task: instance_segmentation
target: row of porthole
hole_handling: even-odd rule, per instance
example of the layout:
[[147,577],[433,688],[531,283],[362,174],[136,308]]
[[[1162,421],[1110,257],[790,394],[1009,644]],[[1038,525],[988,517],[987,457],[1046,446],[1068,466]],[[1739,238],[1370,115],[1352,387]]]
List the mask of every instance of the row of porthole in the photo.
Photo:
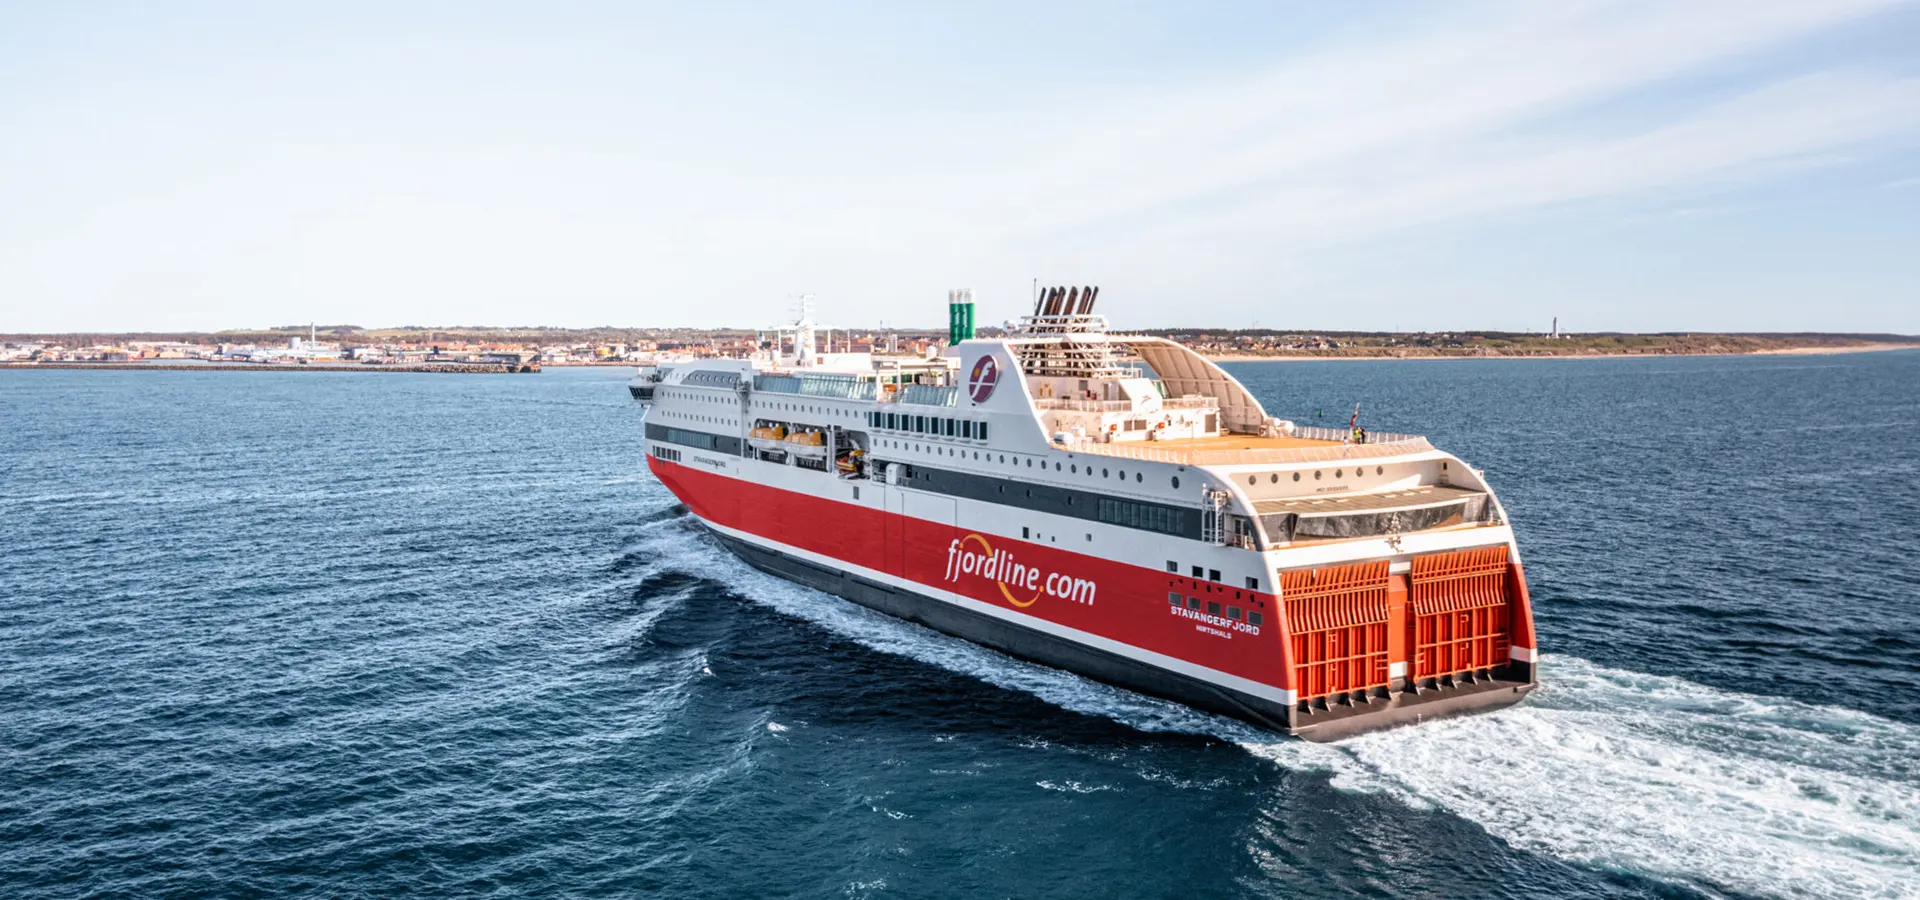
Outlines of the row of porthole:
[[[1356,467],[1353,471],[1355,477],[1365,477],[1364,467]],[[1337,469],[1333,475],[1336,479],[1345,477],[1345,469]],[[1272,483],[1279,483],[1279,473],[1274,473],[1269,476]],[[1317,470],[1313,474],[1316,481],[1323,478],[1324,472]],[[1300,472],[1295,472],[1291,478],[1296,482],[1303,480]],[[1376,465],[1375,475],[1384,475],[1384,467]],[[1257,476],[1248,476],[1248,484],[1253,485],[1257,483]],[[1179,486],[1176,479],[1175,487]]]

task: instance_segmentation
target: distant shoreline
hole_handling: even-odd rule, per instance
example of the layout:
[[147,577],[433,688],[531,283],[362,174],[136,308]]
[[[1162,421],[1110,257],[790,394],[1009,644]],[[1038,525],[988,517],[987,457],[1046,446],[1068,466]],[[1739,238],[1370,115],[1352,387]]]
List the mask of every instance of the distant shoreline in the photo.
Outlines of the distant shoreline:
[[455,363],[419,365],[360,365],[221,363],[188,364],[135,361],[63,361],[59,362],[16,362],[0,363],[0,371],[22,370],[167,371],[205,372],[338,372],[417,374],[504,374],[537,373],[539,368],[519,369],[493,364]]
[[1727,356],[1816,355],[1843,354],[1920,349],[1920,344],[1875,343],[1826,347],[1799,347],[1738,351],[1648,353],[1481,354],[1473,353],[1446,354],[1426,353],[1397,355],[1393,354],[1350,354],[1335,352],[1322,355],[1298,352],[1267,354],[1214,354],[1198,351],[1209,360],[1216,362],[1240,362],[1373,361],[1522,360],[1643,359]]

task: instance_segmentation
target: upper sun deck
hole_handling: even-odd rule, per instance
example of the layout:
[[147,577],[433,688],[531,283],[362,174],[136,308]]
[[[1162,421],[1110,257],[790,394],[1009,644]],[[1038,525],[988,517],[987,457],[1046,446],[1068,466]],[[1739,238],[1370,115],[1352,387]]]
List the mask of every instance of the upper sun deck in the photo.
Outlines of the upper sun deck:
[[1372,434],[1367,443],[1353,443],[1344,439],[1344,433],[1333,429],[1292,426],[1292,433],[1268,436],[1233,434],[1205,437],[1137,442],[1059,441],[1061,448],[1083,453],[1199,467],[1263,466],[1397,457],[1434,452],[1432,445],[1422,435]]

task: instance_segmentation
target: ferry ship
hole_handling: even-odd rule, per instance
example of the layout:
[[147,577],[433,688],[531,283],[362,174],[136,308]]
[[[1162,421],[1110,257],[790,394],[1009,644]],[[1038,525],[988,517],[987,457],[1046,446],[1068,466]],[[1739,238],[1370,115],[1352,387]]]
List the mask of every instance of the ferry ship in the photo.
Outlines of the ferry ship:
[[971,292],[951,292],[945,353],[915,357],[820,353],[807,315],[757,358],[688,360],[642,368],[630,389],[645,406],[644,443],[649,469],[723,545],[754,567],[898,617],[1032,661],[1314,740],[1509,706],[1536,686],[1536,651],[1527,586],[1511,524],[1482,473],[1418,436],[1308,427],[1272,416],[1236,378],[1188,347],[1163,338],[1113,332],[1095,309],[1099,288],[1046,288],[1004,339],[976,339]]

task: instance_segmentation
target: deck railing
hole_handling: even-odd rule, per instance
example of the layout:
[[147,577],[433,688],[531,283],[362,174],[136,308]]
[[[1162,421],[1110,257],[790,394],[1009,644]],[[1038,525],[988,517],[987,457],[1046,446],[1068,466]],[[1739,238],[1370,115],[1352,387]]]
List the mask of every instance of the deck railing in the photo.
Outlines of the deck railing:
[[855,400],[874,400],[876,387],[874,383],[854,376],[823,373],[785,374],[768,374],[758,374],[753,377],[753,386],[756,391],[798,394],[802,395]]
[[894,397],[899,403],[951,407],[956,405],[958,390],[957,386],[919,385],[903,385]]
[[1152,442],[1127,442],[1103,443],[1090,440],[1075,441],[1060,445],[1067,450],[1092,454],[1192,466],[1264,464],[1280,464],[1300,462],[1326,462],[1393,457],[1433,451],[1433,447],[1424,437],[1396,435],[1397,440],[1312,447],[1253,449],[1180,449],[1154,446]]
[[[1061,410],[1103,412],[1126,412],[1136,409],[1136,402],[1127,400],[1094,400],[1075,398],[1045,397],[1032,400],[1037,410]],[[1158,406],[1163,409],[1190,408],[1212,408],[1220,406],[1216,397],[1194,395],[1162,399]]]
[[[1350,442],[1353,434],[1347,429],[1294,425],[1290,436],[1309,439],[1334,441],[1345,443]],[[1401,442],[1408,440],[1424,440],[1418,435],[1387,433],[1368,433],[1366,445]]]
[[1036,410],[1058,410],[1104,412],[1124,412],[1134,410],[1134,402],[1124,400],[1112,401],[1054,397],[1052,398],[1037,398],[1033,400]]

